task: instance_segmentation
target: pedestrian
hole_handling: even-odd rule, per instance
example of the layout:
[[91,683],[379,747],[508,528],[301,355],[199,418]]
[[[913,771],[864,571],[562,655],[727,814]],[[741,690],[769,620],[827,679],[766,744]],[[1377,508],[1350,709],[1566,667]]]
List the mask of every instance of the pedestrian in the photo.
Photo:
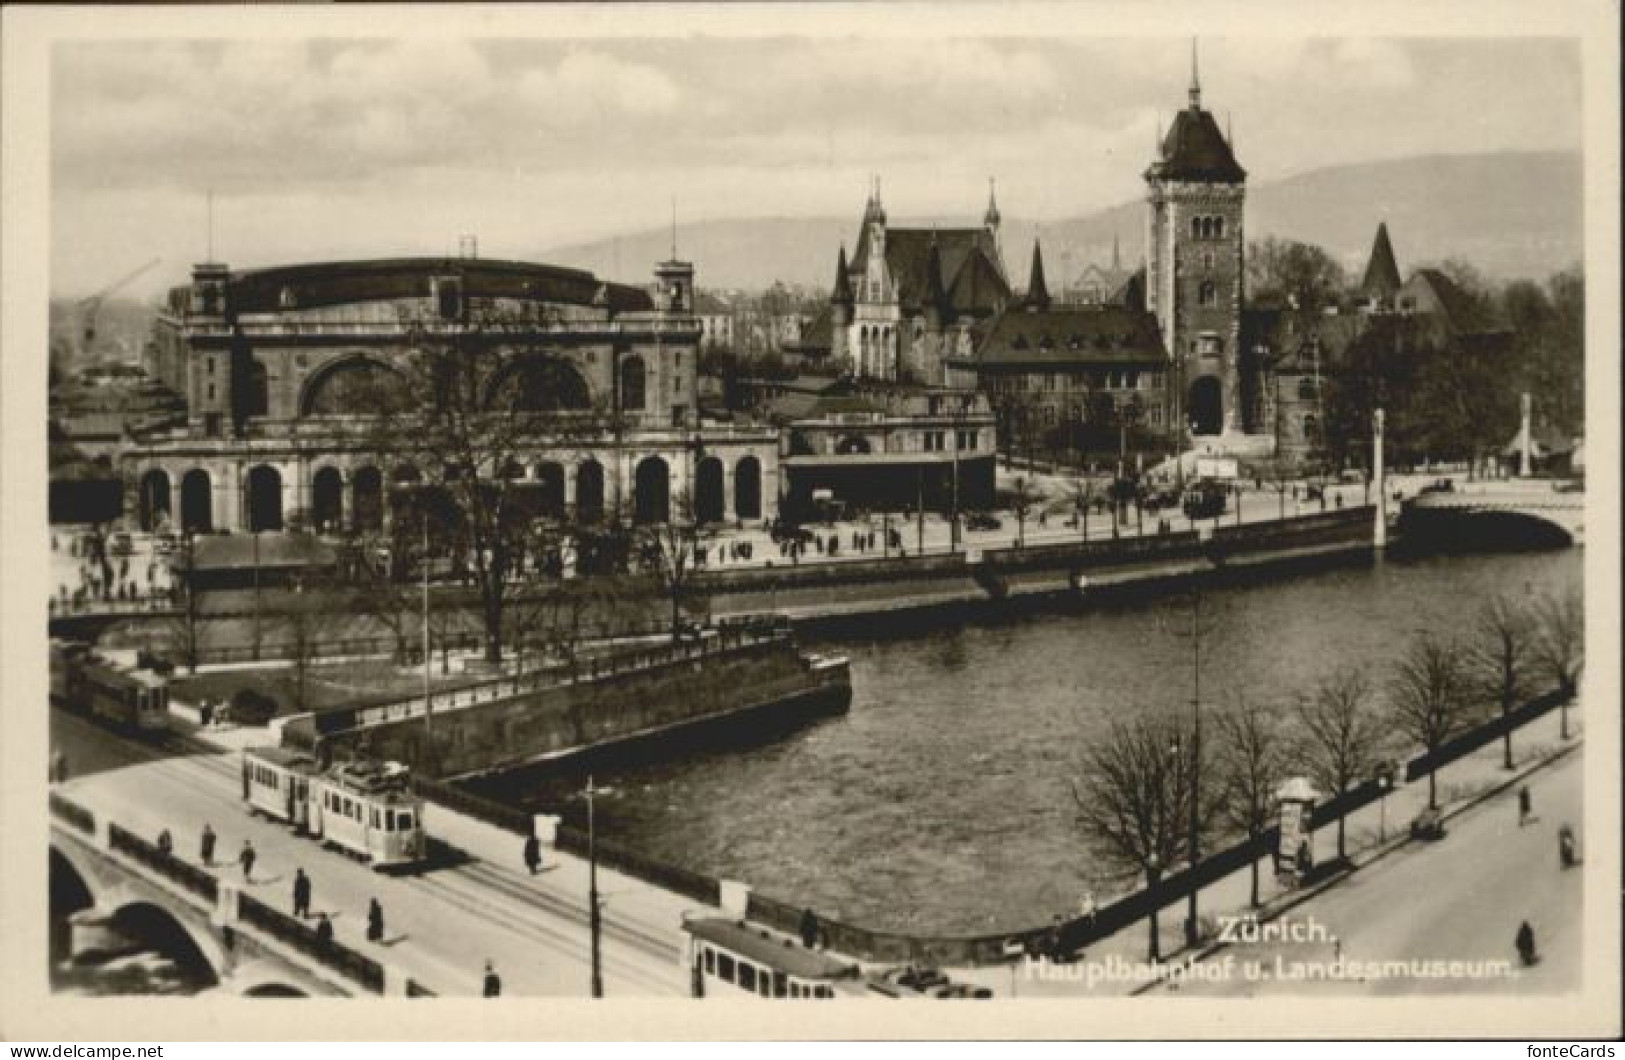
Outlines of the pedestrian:
[[816,914],[809,908],[803,911],[799,926],[799,932],[804,948],[812,949],[818,940],[820,924]]
[[50,777],[53,782],[60,783],[65,782],[67,778],[67,761],[63,752],[59,748],[52,751],[50,763]]
[[212,866],[216,840],[216,836],[210,824],[206,822],[201,833],[200,846],[201,861],[206,866]]
[[1092,928],[1097,914],[1097,904],[1093,890],[1086,890],[1083,894],[1080,904],[1080,917],[1088,927]]
[[1533,965],[1537,959],[1533,929],[1527,920],[1521,923],[1515,938],[1515,944],[1521,960],[1525,966]]
[[293,911],[295,916],[303,919],[309,916],[312,888],[310,879],[304,872],[302,868],[297,868],[293,884]]
[[245,881],[252,882],[252,870],[257,856],[251,841],[245,839],[239,859]]
[[501,981],[491,961],[487,960],[485,964],[485,970],[483,986],[483,997],[488,998],[499,997],[501,992]]
[[315,930],[315,937],[320,944],[331,944],[334,936],[332,925],[326,913],[318,914],[318,919]]
[[156,843],[157,848],[161,854],[168,856],[172,854],[173,848],[173,842],[171,832],[166,828],[161,830],[157,838]]
[[532,876],[536,875],[541,865],[540,840],[534,834],[527,837],[524,845],[523,856],[525,865]]
[[371,942],[382,942],[384,930],[384,919],[380,903],[374,896],[370,899],[367,917],[367,940]]
[[1560,862],[1561,867],[1565,869],[1572,867],[1577,861],[1576,845],[1573,831],[1570,825],[1566,823],[1559,828]]
[[1523,827],[1531,818],[1531,807],[1532,803],[1531,794],[1526,783],[1520,787],[1518,794],[1519,826]]

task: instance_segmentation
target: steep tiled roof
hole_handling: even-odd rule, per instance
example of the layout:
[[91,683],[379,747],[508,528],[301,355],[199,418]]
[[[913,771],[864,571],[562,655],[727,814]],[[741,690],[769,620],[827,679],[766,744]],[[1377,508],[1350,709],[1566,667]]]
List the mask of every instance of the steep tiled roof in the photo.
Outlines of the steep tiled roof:
[[1485,333],[1503,330],[1503,326],[1489,310],[1478,307],[1470,297],[1440,269],[1420,268],[1415,271],[1407,285],[1425,285],[1432,293],[1434,298],[1442,309],[1451,329],[1458,333]]
[[1231,183],[1245,182],[1246,172],[1239,164],[1211,113],[1196,106],[1179,111],[1163,141],[1159,158],[1147,171],[1147,177],[1172,180]]
[[987,365],[1123,365],[1164,366],[1168,360],[1154,315],[1109,305],[1105,307],[1056,307],[1045,310],[1013,309],[994,317],[980,334],[975,357],[976,363]]
[[[897,287],[899,302],[906,311],[917,311],[926,304],[930,294],[928,269],[934,241],[940,263],[939,280],[955,313],[975,316],[993,313],[1001,302],[1009,300],[1010,290],[998,267],[998,251],[993,236],[986,228],[932,229],[887,228],[886,235],[886,265]],[[869,234],[865,227],[851,259],[861,268],[868,256]]]

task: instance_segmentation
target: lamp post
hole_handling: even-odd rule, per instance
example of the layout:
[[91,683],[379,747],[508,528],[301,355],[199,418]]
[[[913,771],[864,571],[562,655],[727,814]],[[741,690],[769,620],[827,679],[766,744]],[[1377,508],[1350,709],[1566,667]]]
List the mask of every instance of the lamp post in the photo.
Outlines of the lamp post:
[[1193,875],[1188,898],[1188,911],[1186,925],[1186,941],[1188,946],[1195,946],[1199,939],[1198,919],[1198,889],[1195,882],[1194,873],[1199,862],[1201,730],[1200,687],[1200,611],[1201,597],[1199,592],[1193,595],[1192,608],[1192,724],[1191,779],[1188,844],[1190,869]]
[[1393,786],[1394,772],[1393,766],[1389,763],[1379,764],[1375,777],[1379,790],[1379,843],[1385,842],[1386,834],[1386,798]]
[[597,793],[590,776],[584,794],[587,800],[588,820],[589,888],[589,916],[591,972],[590,987],[592,998],[599,999],[604,996],[601,963],[601,905],[597,887],[594,797]]

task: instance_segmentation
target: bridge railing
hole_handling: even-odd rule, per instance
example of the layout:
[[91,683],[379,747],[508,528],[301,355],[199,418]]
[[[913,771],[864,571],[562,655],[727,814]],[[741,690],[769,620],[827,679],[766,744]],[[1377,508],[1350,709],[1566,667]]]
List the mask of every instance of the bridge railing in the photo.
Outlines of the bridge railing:
[[52,814],[78,830],[92,836],[95,830],[95,820],[93,814],[88,810],[57,792],[53,791],[49,795],[49,809]]
[[239,913],[242,920],[355,981],[374,993],[382,993],[384,988],[384,970],[378,962],[335,941],[318,938],[314,928],[291,916],[279,912],[250,896],[243,893],[240,897]]
[[211,903],[218,899],[218,882],[214,876],[201,868],[163,851],[156,845],[115,824],[109,824],[109,845],[113,850],[124,854]]

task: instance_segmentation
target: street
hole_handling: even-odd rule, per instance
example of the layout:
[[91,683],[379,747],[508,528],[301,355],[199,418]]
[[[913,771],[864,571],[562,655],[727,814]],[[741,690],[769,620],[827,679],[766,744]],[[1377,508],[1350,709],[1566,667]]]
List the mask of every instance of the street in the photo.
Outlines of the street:
[[[463,864],[400,875],[382,874],[268,820],[248,815],[239,797],[237,756],[189,745],[177,753],[173,737],[159,748],[131,744],[74,715],[51,711],[52,743],[66,754],[72,779],[58,789],[75,801],[151,840],[169,828],[177,855],[195,861],[202,825],[208,821],[219,835],[213,872],[226,878],[242,878],[235,859],[247,838],[259,855],[248,892],[272,907],[290,912],[294,869],[303,868],[313,881],[313,913],[328,913],[339,941],[401,969],[439,994],[478,995],[484,960],[492,959],[510,996],[586,996],[589,978],[589,939],[578,872],[549,855],[554,868],[532,879],[518,863],[519,839],[513,839],[513,862],[501,865],[472,854]],[[607,901],[603,968],[607,996],[669,996],[686,994],[686,981],[677,963],[677,915],[668,925],[632,923],[615,915],[623,900],[633,900],[621,878],[612,876],[602,884]],[[366,906],[375,895],[383,907],[386,927],[381,945],[364,942]]]
[[[1438,843],[1415,842],[1358,872],[1268,925],[1278,937],[1259,942],[1239,941],[1206,959],[1207,964],[1234,959],[1233,974],[1161,988],[1184,995],[1217,996],[1368,996],[1434,994],[1556,994],[1577,991],[1581,985],[1582,870],[1559,867],[1557,831],[1563,822],[1580,825],[1584,754],[1573,754],[1528,778],[1535,819],[1520,827],[1515,787],[1449,821],[1447,837]],[[1291,978],[1333,964],[1339,955],[1344,962],[1408,961],[1509,962],[1514,974],[1505,977],[1487,966],[1457,977],[1376,976],[1338,980]],[[1532,968],[1519,968],[1513,937],[1524,919],[1532,926],[1540,959]],[[1249,980],[1242,970],[1250,962],[1261,962],[1266,977]]]

